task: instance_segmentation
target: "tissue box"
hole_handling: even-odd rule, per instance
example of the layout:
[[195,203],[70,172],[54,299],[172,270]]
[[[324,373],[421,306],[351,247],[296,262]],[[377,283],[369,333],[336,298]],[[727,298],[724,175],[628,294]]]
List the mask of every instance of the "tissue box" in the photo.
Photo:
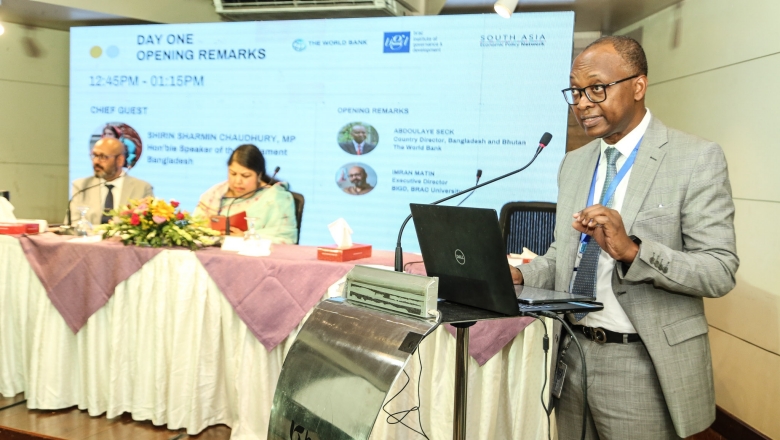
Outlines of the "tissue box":
[[371,257],[372,253],[372,245],[354,243],[350,248],[340,249],[335,245],[325,246],[321,246],[317,248],[317,260],[344,262],[354,260]]
[[38,233],[42,233],[48,231],[48,223],[46,220],[38,219],[21,219],[17,218],[15,223],[28,224],[27,231],[28,234]]
[[27,224],[7,223],[0,223],[0,234],[6,235],[17,234],[23,234],[27,233]]

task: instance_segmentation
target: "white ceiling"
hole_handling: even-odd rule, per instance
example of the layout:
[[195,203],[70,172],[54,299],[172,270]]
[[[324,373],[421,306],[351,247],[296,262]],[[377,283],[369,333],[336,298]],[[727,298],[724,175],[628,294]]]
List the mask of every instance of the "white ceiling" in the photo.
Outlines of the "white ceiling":
[[[215,12],[212,0],[0,0],[0,21],[5,21],[35,26],[66,30],[73,26],[117,24],[205,22],[226,20]],[[596,31],[608,34],[681,1],[677,0],[521,0],[516,11],[523,12],[535,12],[571,10],[575,11],[575,31],[580,32]],[[439,14],[493,13],[492,6],[495,0],[447,0]]]
[[[604,34],[609,34],[649,16],[681,1],[682,0],[520,0],[516,12],[575,11],[575,32],[589,32],[598,31]],[[440,14],[487,13],[492,13],[494,0],[448,0]]]

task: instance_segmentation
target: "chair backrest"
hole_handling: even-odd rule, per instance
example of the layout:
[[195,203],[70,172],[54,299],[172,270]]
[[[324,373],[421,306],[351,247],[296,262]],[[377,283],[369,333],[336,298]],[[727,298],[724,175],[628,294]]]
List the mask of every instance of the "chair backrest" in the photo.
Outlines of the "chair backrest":
[[509,202],[502,207],[499,219],[508,253],[521,253],[523,246],[537,254],[542,255],[548,250],[554,239],[556,204],[545,202]]
[[290,191],[291,195],[293,196],[295,207],[297,227],[298,227],[298,237],[297,243],[300,239],[301,223],[304,209],[305,199],[303,195],[299,193]]

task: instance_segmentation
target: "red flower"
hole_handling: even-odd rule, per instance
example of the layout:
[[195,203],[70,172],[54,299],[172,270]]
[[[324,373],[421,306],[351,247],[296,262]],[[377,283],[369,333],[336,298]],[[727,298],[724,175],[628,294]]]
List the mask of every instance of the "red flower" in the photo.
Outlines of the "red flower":
[[179,206],[180,203],[179,202],[175,200],[171,200],[170,204],[175,208]]
[[134,213],[133,213],[131,217],[130,222],[132,225],[136,226],[140,224],[140,218],[138,214]]
[[184,214],[182,212],[178,212],[176,215],[177,220],[183,220],[184,218]]

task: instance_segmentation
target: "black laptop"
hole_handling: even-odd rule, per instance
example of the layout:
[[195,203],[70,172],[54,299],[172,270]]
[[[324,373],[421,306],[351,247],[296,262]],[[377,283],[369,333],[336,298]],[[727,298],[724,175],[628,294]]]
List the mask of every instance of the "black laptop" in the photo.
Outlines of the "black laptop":
[[521,315],[526,312],[550,311],[558,313],[569,312],[587,312],[601,310],[603,305],[595,302],[593,298],[526,286],[515,286],[512,282],[504,244],[495,210],[422,204],[410,204],[427,275],[439,277],[439,297],[456,303],[488,310],[511,316]]

